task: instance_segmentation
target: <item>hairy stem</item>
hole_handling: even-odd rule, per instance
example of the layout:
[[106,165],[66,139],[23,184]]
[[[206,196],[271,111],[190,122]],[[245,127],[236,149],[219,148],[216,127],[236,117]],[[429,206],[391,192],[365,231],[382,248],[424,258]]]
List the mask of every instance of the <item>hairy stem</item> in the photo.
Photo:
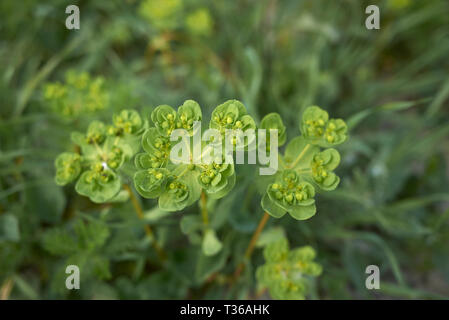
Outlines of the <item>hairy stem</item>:
[[[145,224],[144,227],[146,235],[150,240],[152,245],[158,256],[161,261],[164,261],[166,257],[165,253],[159,244],[151,227],[147,224]],[[142,220],[144,219],[144,216],[142,208],[134,193],[131,189],[129,185],[125,184],[123,186],[125,190],[129,193],[130,199],[139,219]]]
[[253,234],[249,244],[245,252],[244,259],[238,266],[235,271],[234,274],[232,282],[235,282],[239,277],[243,270],[245,266],[245,262],[250,259],[256,243],[270,216],[267,212],[265,212],[260,221],[254,233]]

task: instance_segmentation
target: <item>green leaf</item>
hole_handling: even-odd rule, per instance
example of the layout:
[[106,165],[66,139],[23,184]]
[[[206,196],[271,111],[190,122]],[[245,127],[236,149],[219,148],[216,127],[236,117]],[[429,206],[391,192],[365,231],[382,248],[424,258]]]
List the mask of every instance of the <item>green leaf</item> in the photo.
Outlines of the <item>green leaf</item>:
[[60,222],[63,215],[66,204],[66,198],[62,188],[54,184],[50,184],[43,187],[40,185],[28,188],[25,192],[26,200],[25,207],[29,212],[33,212],[42,222],[49,223],[56,223]]
[[261,205],[262,207],[267,213],[276,218],[280,218],[285,215],[286,211],[286,210],[277,205],[275,202],[270,199],[267,193],[265,193],[261,201]]
[[319,152],[319,147],[311,145],[301,136],[297,136],[291,140],[287,145],[285,152],[284,159],[286,166],[296,169],[308,169],[311,161],[316,153]]
[[121,188],[121,183],[120,179],[113,171],[109,171],[105,172],[106,177],[91,170],[90,170],[83,173],[75,186],[75,190],[80,194],[88,197],[94,202],[99,203],[103,203],[108,201],[114,197],[118,194]]
[[298,206],[294,207],[289,210],[289,214],[294,218],[298,220],[305,220],[311,218],[316,212],[316,208],[315,204],[311,204],[313,205],[305,206]]
[[135,187],[139,194],[146,198],[156,198],[160,196],[165,189],[168,177],[170,174],[167,169],[159,168],[154,169],[149,169],[138,171],[134,176],[134,181]]
[[197,215],[184,215],[181,219],[180,224],[180,228],[181,230],[184,234],[188,235],[194,232],[201,230],[203,224],[199,216]]
[[201,192],[201,187],[198,182],[198,172],[190,165],[178,165],[172,175],[173,176],[168,177],[167,183],[165,189],[160,196],[158,202],[161,209],[169,211],[179,211],[192,204],[199,199]]
[[153,209],[145,211],[144,214],[144,219],[149,222],[152,223],[154,223],[164,218],[170,214],[169,212],[162,210],[156,206]]
[[101,248],[109,237],[110,235],[109,229],[105,223],[101,221],[93,220],[86,222],[79,220],[74,227],[78,240],[79,246],[86,251],[90,251]]
[[218,199],[222,198],[228,194],[234,187],[236,182],[236,175],[234,172],[232,175],[228,177],[226,183],[225,187],[220,190],[213,193],[212,193],[208,190],[206,190],[207,195],[212,199]]
[[224,197],[234,187],[236,178],[233,164],[221,163],[220,165],[214,162],[210,164],[202,166],[201,171],[198,177],[198,182],[201,187],[206,191],[207,195],[214,199],[218,199]]
[[279,241],[281,239],[286,237],[285,232],[285,230],[281,227],[274,227],[263,231],[260,235],[258,240],[256,244],[257,247],[263,247],[273,242]]
[[176,127],[178,128],[187,130],[190,134],[194,134],[193,130],[193,126],[195,121],[202,121],[202,112],[200,107],[198,103],[192,100],[186,100],[183,105],[178,108],[177,115],[177,122]]
[[282,119],[278,113],[269,113],[261,120],[260,127],[262,129],[266,129],[267,131],[267,146],[270,140],[269,136],[270,132],[270,128],[278,131],[278,146],[283,146],[281,145],[285,144],[287,137],[285,124],[284,126]]
[[61,154],[57,157],[55,161],[56,173],[55,180],[56,184],[63,186],[75,180],[80,175],[81,171],[81,158],[79,154],[66,152]]
[[176,112],[171,106],[165,105],[161,105],[156,107],[151,114],[151,119],[157,130],[160,135],[168,137],[175,128],[176,124]]
[[73,254],[78,251],[79,247],[76,241],[67,231],[57,228],[55,228],[46,232],[43,237],[43,247],[49,252],[54,255],[67,256]]
[[202,245],[202,249],[203,253],[207,256],[211,256],[215,255],[221,250],[223,246],[221,242],[217,237],[214,230],[212,229],[207,229],[204,236]]
[[230,243],[232,240],[232,234],[229,234],[224,241],[223,248],[217,255],[211,256],[207,256],[200,250],[198,257],[195,257],[197,263],[195,270],[195,278],[197,283],[203,283],[207,279],[213,274],[220,271],[226,264],[229,254]]
[[311,165],[311,170],[310,174],[312,178],[312,182],[316,185],[323,190],[328,191],[334,190],[338,185],[340,181],[339,177],[332,171],[337,167],[340,162],[340,155],[337,150],[333,149],[328,149],[324,151],[316,154],[313,159]]
[[98,256],[93,256],[95,257],[91,258],[91,262],[93,265],[93,271],[96,276],[101,280],[106,280],[111,278],[112,276],[110,270],[110,264],[108,259],[104,257]]
[[2,214],[4,215],[0,215],[0,242],[3,241],[8,241],[17,242],[20,240],[19,223],[17,219],[14,215],[10,214]]

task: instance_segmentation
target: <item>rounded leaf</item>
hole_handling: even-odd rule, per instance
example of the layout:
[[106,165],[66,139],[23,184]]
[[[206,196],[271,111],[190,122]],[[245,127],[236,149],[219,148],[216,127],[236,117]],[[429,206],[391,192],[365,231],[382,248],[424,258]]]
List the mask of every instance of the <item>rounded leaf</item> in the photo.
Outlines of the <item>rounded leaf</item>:
[[165,188],[168,176],[170,174],[168,170],[161,168],[157,168],[155,169],[149,169],[138,171],[134,176],[134,181],[135,187],[139,194],[146,198],[157,198],[162,193]]
[[270,128],[271,129],[277,130],[278,134],[278,146],[282,146],[286,141],[287,137],[285,124],[284,126],[282,119],[278,113],[269,113],[262,119],[260,124],[260,128],[263,129],[267,130],[267,144],[268,144],[270,140],[269,136],[270,132]]
[[57,157],[55,161],[56,173],[55,180],[56,184],[63,186],[75,180],[80,175],[81,171],[81,158],[79,154],[66,152],[61,154]]
[[212,229],[206,229],[202,244],[202,249],[203,253],[207,256],[212,256],[216,254],[221,250],[223,246],[221,242],[217,237],[215,231]]

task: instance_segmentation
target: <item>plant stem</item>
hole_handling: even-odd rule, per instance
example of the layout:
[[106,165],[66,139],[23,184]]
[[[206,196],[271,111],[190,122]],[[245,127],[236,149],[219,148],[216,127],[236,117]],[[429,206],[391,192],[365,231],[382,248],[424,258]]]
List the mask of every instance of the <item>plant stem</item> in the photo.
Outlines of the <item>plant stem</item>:
[[260,221],[254,233],[253,234],[249,244],[245,252],[244,259],[244,261],[240,263],[234,273],[234,274],[232,282],[235,282],[239,277],[245,266],[245,264],[246,260],[250,259],[256,243],[270,216],[267,212],[265,212]]
[[0,289],[0,300],[8,300],[10,293],[14,285],[14,282],[12,278],[7,278]]
[[[161,261],[164,261],[166,257],[165,253],[157,241],[157,240],[153,231],[149,225],[145,223],[144,227],[146,235],[150,240],[152,245],[158,256]],[[123,186],[125,190],[129,193],[130,199],[139,219],[142,220],[144,219],[144,216],[142,208],[139,202],[128,184],[124,184]]]
[[209,224],[209,220],[207,206],[207,196],[203,189],[203,191],[201,193],[201,212],[204,226],[207,227]]

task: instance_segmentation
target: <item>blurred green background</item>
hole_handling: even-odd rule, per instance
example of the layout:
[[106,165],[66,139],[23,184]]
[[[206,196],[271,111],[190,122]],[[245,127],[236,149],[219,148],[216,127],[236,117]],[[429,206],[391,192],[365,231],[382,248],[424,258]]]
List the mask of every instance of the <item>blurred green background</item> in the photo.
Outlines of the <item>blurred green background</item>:
[[[298,135],[298,120],[303,109],[310,105],[320,105],[333,116],[346,119],[350,128],[350,140],[341,147],[342,164],[337,171],[343,182],[335,192],[319,196],[317,214],[310,220],[299,222],[289,218],[270,220],[267,230],[276,226],[285,230],[292,246],[311,245],[317,250],[317,260],[324,269],[309,297],[315,299],[356,299],[411,298],[430,299],[449,298],[449,59],[449,2],[445,0],[420,1],[406,0],[375,1],[381,12],[381,30],[367,30],[365,9],[372,1],[348,0],[184,0],[72,1],[2,0],[0,8],[0,297],[13,299],[92,298],[146,299],[223,298],[228,293],[220,277],[210,277],[217,272],[231,275],[262,214],[260,195],[253,183],[255,168],[240,167],[237,186],[227,197],[210,204],[212,219],[226,247],[213,259],[202,257],[194,238],[184,235],[179,225],[183,215],[199,214],[196,204],[182,212],[169,214],[158,211],[153,200],[144,200],[145,219],[156,226],[159,238],[170,253],[169,265],[163,269],[152,263],[154,257],[143,235],[142,223],[137,220],[130,204],[96,205],[77,195],[71,186],[63,188],[55,186],[53,162],[59,152],[73,149],[70,139],[71,130],[84,130],[92,119],[109,120],[113,112],[125,108],[145,109],[162,104],[177,106],[188,98],[200,102],[207,119],[215,106],[229,99],[241,99],[257,121],[270,112],[278,112],[287,124],[289,138]],[[86,72],[98,86],[87,93],[72,93],[80,99],[91,99],[93,107],[82,111],[60,107],[49,83],[61,83],[62,90],[74,90],[70,72]],[[255,298],[254,268],[263,263],[261,250],[257,250],[252,263],[235,289],[235,298]],[[70,263],[83,264],[81,291],[63,290],[65,266]],[[365,286],[365,267],[372,264],[379,265],[381,272],[381,290],[367,290]],[[81,30],[67,30],[65,7],[75,3],[80,8]],[[77,243],[77,251],[63,244]]]

